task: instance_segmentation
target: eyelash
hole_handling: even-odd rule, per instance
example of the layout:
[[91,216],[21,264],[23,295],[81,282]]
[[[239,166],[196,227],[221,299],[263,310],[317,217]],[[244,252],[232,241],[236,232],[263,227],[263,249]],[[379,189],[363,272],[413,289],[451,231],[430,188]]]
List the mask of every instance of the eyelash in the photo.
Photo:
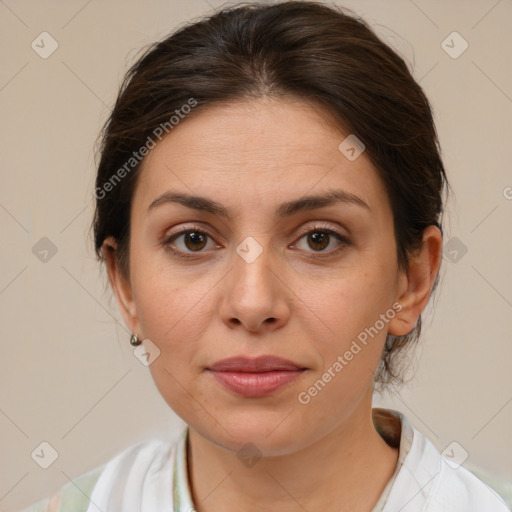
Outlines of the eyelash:
[[[336,231],[321,225],[316,225],[311,228],[300,235],[299,240],[308,234],[320,232],[337,238],[340,244],[336,249],[327,252],[325,251],[312,251],[314,259],[325,258],[333,256],[348,246],[352,244],[347,238]],[[213,236],[202,228],[195,226],[191,226],[191,227],[173,234],[163,240],[163,246],[175,256],[186,259],[196,258],[202,251],[186,253],[172,248],[172,242],[181,236],[192,232],[207,236],[213,239]],[[326,252],[326,254],[321,254]]]

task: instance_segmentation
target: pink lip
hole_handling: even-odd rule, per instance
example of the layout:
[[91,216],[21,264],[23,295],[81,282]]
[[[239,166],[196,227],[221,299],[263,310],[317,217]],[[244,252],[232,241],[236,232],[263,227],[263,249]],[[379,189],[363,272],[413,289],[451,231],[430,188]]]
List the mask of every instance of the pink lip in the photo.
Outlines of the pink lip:
[[288,360],[272,356],[262,356],[253,359],[242,357],[231,358],[220,361],[207,368],[220,383],[229,390],[245,397],[261,397],[269,395],[301,375],[305,369]]

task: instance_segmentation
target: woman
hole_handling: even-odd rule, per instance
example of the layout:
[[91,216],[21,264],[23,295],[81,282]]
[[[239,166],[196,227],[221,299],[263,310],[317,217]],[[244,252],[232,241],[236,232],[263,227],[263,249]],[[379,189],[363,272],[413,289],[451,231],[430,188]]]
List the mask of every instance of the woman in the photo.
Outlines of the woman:
[[145,359],[161,395],[188,426],[175,446],[159,440],[140,442],[76,482],[81,490],[69,487],[29,510],[145,511],[312,511],[361,512],[422,511],[499,512],[509,509],[491,489],[463,467],[455,468],[397,411],[372,408],[373,390],[401,380],[396,357],[419,336],[422,313],[436,284],[442,252],[441,216],[446,179],[429,102],[401,59],[362,20],[317,2],[289,2],[228,9],[184,28],[151,48],[129,71],[104,131],[96,187],[95,241],[98,257],[106,263],[109,279],[138,355]]

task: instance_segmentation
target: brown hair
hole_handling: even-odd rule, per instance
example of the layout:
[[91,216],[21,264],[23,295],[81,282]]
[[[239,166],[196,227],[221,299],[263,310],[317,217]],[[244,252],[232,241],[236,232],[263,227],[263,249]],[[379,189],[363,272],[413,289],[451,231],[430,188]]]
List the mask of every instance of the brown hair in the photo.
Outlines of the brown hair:
[[[289,1],[272,4],[252,3],[223,9],[213,15],[183,27],[165,39],[150,46],[126,74],[113,110],[102,131],[99,166],[96,181],[96,209],[93,225],[97,257],[102,260],[101,247],[106,237],[112,236],[118,243],[117,258],[122,272],[127,276],[129,267],[130,208],[140,165],[140,148],[147,144],[160,125],[172,129],[172,117],[183,117],[185,105],[193,105],[195,111],[216,103],[250,98],[292,96],[306,99],[326,107],[335,117],[344,130],[354,134],[364,143],[366,153],[384,181],[393,211],[398,263],[402,269],[407,268],[409,254],[420,246],[424,229],[431,224],[439,226],[443,208],[442,192],[447,182],[430,104],[422,89],[411,75],[403,59],[377,37],[365,21],[339,7],[311,1]],[[388,336],[375,379],[376,384],[401,383],[401,373],[393,362],[404,347],[416,341],[421,329],[421,317],[414,330],[406,336]]]

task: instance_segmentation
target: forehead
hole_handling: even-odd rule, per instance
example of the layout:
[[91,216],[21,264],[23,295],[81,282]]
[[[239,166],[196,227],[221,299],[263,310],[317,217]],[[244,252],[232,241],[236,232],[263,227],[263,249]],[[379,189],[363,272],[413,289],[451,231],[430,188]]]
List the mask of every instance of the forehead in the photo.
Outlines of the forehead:
[[381,179],[364,151],[356,159],[349,159],[339,148],[350,134],[342,129],[326,110],[317,105],[294,99],[263,99],[217,104],[195,112],[181,121],[144,159],[134,199],[138,206],[147,209],[157,196],[169,189],[189,194],[221,198],[219,203],[235,205],[239,208],[280,202],[284,200],[340,188],[348,194],[356,195],[369,205],[378,206],[379,202],[388,202]]

